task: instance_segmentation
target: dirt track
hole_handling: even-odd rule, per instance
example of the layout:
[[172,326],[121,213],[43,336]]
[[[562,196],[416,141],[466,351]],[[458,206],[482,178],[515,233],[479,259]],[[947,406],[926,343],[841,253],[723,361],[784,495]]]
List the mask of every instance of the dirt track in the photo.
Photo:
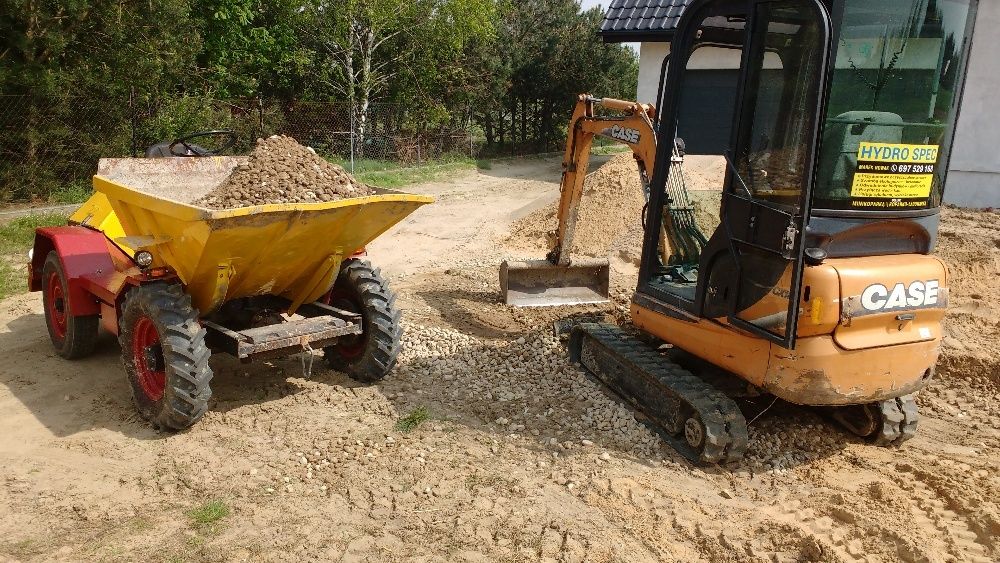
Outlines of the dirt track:
[[[845,434],[807,410],[778,405],[751,425],[753,455],[736,470],[691,468],[564,360],[547,324],[563,311],[517,311],[497,304],[496,268],[509,224],[555,199],[558,160],[520,162],[413,190],[438,196],[440,203],[424,208],[370,248],[371,258],[388,272],[406,310],[407,349],[398,369],[379,385],[366,388],[323,368],[304,379],[299,357],[253,366],[213,357],[215,399],[208,415],[189,432],[157,434],[136,416],[120,366],[116,341],[106,337],[94,358],[71,364],[51,351],[37,293],[0,302],[0,406],[6,431],[0,435],[0,560],[61,560],[627,561],[996,561],[1000,489],[1000,388],[997,308],[987,298],[998,293],[1000,249],[997,215],[948,211],[942,231],[943,256],[956,264],[946,355],[936,382],[920,399],[925,417],[919,435],[900,450],[874,449]],[[196,525],[188,511],[209,499],[223,499],[232,514],[211,525]],[[395,430],[396,419],[419,406],[428,407],[432,419],[408,434]],[[620,261],[615,276],[620,298],[625,296],[634,265]],[[548,365],[525,365],[528,357],[544,357]]]

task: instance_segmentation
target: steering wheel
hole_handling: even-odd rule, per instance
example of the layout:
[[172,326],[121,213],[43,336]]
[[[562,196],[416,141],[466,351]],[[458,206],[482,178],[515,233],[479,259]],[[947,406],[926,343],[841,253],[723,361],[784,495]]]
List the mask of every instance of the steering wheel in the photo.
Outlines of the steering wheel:
[[[172,156],[181,157],[190,157],[213,156],[217,155],[231,148],[237,142],[237,134],[231,130],[210,130],[197,132],[176,139],[168,146],[168,151]],[[213,149],[207,149],[191,142],[196,139],[209,137],[221,139],[222,144]],[[179,152],[175,149],[179,145],[183,147],[183,151]]]

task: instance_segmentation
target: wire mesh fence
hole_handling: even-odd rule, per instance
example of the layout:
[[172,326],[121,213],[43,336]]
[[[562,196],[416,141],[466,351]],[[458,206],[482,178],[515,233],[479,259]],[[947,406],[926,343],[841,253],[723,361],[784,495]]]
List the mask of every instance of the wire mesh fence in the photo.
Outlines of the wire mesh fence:
[[88,191],[99,157],[142,157],[147,147],[197,131],[221,129],[236,131],[239,141],[228,153],[248,154],[257,139],[276,134],[290,135],[301,143],[312,147],[322,156],[338,162],[353,171],[356,164],[406,167],[455,155],[476,158],[485,143],[470,119],[458,119],[458,125],[429,127],[412,123],[404,107],[392,104],[371,104],[362,111],[350,103],[328,102],[273,102],[258,100],[222,100],[193,97],[159,100],[134,95],[122,103],[66,98],[40,100],[30,96],[0,95],[0,203],[25,202],[76,202]]

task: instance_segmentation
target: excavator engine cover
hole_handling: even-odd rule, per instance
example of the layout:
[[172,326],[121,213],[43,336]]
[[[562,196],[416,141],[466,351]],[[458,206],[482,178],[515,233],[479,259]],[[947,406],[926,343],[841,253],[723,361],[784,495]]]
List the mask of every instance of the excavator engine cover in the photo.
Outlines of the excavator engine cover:
[[523,307],[530,306],[547,306],[597,304],[607,303],[609,299],[610,275],[610,265],[606,259],[574,259],[569,266],[557,265],[547,260],[515,261],[503,261],[500,270],[500,281],[503,298],[506,304]]

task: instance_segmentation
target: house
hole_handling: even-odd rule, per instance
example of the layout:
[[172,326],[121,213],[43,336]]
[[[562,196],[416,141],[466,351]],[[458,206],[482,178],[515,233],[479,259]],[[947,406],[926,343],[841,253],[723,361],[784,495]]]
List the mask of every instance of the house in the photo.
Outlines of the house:
[[[1000,116],[994,96],[1000,91],[1000,57],[996,56],[995,47],[1000,41],[1000,2],[991,0],[973,2],[978,4],[969,67],[951,159],[945,202],[971,207],[1000,207]],[[736,94],[736,77],[740,64],[739,52],[730,49],[704,47],[697,50],[689,62],[685,89],[698,94],[683,97],[681,103],[686,123],[679,123],[679,133],[685,140],[690,153],[719,154],[718,140],[731,126],[731,113],[721,112],[717,108],[732,107]],[[693,0],[611,0],[599,32],[606,43],[640,43],[639,79],[637,101],[656,104],[661,71],[665,58],[670,52],[669,42],[683,12]],[[953,0],[914,0],[924,3],[917,8],[934,9],[937,4],[948,4]]]

